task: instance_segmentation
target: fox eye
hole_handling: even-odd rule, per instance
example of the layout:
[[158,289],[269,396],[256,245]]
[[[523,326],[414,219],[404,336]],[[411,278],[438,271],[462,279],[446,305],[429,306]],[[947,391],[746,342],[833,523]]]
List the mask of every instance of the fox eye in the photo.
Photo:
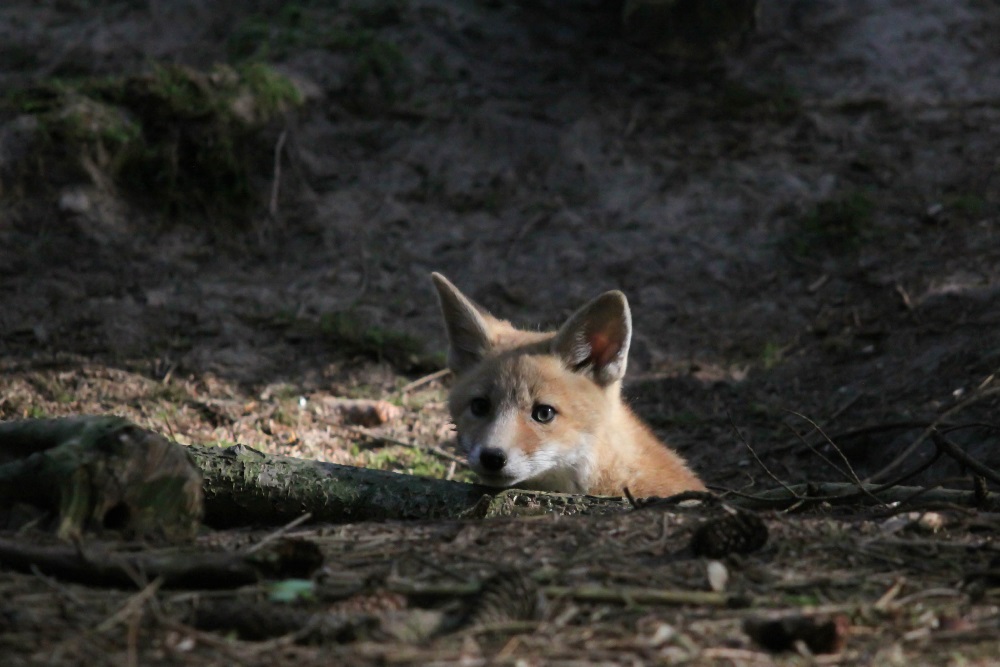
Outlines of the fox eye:
[[471,399],[469,406],[472,415],[479,417],[487,416],[490,410],[490,403],[488,399],[481,397]]
[[543,423],[547,423],[552,421],[557,413],[553,406],[542,404],[534,406],[531,415],[536,422]]

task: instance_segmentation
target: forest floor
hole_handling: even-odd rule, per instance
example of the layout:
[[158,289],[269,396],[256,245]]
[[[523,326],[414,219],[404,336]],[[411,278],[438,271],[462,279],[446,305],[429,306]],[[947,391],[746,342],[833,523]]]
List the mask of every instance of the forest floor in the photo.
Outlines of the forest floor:
[[[0,419],[114,413],[185,443],[243,444],[268,452],[468,481],[445,415],[444,335],[428,273],[439,270],[493,313],[530,327],[551,327],[603,289],[622,288],[631,300],[635,331],[625,392],[633,408],[715,488],[751,493],[785,483],[851,480],[844,456],[859,477],[887,480],[928,465],[906,483],[970,489],[969,471],[934,448],[933,428],[992,470],[999,470],[1000,255],[1000,7],[981,0],[761,2],[757,27],[741,48],[710,64],[677,61],[623,40],[619,2],[405,0],[378,2],[14,2],[0,10],[0,289]],[[0,643],[11,664],[454,664],[638,664],[673,661],[707,664],[990,664],[1000,650],[998,515],[988,507],[928,506],[917,501],[900,505],[764,513],[771,537],[764,549],[713,565],[689,552],[690,514],[650,508],[620,516],[371,524],[296,529],[327,556],[319,595],[302,608],[366,615],[378,627],[312,641],[299,635],[257,642],[194,628],[180,608],[227,595],[247,606],[269,600],[264,588],[232,592],[112,591],[0,570]],[[129,106],[151,70],[178,63],[200,91],[236,76],[247,82],[261,63],[295,83],[294,104],[256,102],[254,131],[229,140],[189,109],[162,164],[136,152],[135,118],[157,118],[155,105]],[[546,598],[545,608],[435,635],[407,633],[419,615],[462,596],[405,594],[398,582],[503,582]],[[845,643],[829,656],[768,652],[741,628],[770,613],[826,619]],[[665,604],[636,597],[635,589],[706,591],[728,571],[727,604]],[[226,159],[188,184],[169,165],[192,155],[193,145],[214,146]],[[343,399],[384,400],[398,407],[383,424],[356,424],[343,416]],[[116,106],[94,106],[80,95],[115,80],[130,80]],[[205,535],[204,548],[242,548],[270,530]],[[617,592],[612,600],[588,599],[585,587]],[[215,179],[239,157],[234,180]],[[150,173],[123,165],[167,165]]]

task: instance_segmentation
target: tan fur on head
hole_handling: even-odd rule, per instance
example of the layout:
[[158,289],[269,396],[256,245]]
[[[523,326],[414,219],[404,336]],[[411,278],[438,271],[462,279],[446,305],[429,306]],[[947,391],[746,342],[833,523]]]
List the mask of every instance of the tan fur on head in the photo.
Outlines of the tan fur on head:
[[431,275],[437,289],[449,339],[448,364],[458,378],[448,401],[461,446],[468,452],[470,466],[486,484],[563,492],[621,495],[626,486],[635,496],[666,495],[705,488],[679,455],[662,444],[620,400],[620,383],[625,373],[631,336],[631,314],[625,295],[618,291],[606,292],[576,311],[556,332],[541,333],[521,331],[477,306],[444,277],[437,273]]

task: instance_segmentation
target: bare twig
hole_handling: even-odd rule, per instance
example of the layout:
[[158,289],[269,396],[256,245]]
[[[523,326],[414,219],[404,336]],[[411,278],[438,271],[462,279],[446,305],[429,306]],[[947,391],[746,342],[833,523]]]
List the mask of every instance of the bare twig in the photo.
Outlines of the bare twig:
[[643,604],[678,605],[696,605],[729,606],[736,600],[733,595],[719,592],[666,589],[658,589],[635,586],[622,586],[608,587],[591,585],[576,587],[548,586],[543,588],[544,593],[550,598],[570,598],[578,601],[591,602],[609,602]]
[[122,622],[126,621],[141,612],[142,607],[157,593],[163,582],[162,578],[157,578],[127,600],[125,604],[119,610],[96,627],[97,632],[105,632]]
[[307,512],[302,515],[267,535],[258,542],[244,550],[244,554],[251,554],[260,550],[272,542],[280,538],[296,527],[304,523],[312,518],[312,514]]
[[402,387],[399,391],[400,394],[405,394],[417,388],[447,376],[451,373],[450,369],[446,368],[417,379]]
[[980,384],[978,390],[975,394],[944,412],[927,427],[915,441],[908,446],[894,459],[886,466],[869,477],[864,481],[876,481],[884,477],[894,470],[911,457],[914,451],[949,417],[984,399],[994,395],[1000,394],[1000,385],[988,389],[984,388],[994,379],[992,375]]
[[802,419],[809,423],[826,441],[834,450],[839,455],[847,469],[847,474],[842,470],[817,449],[812,446],[808,441],[793,430],[802,442],[813,452],[825,461],[840,474],[857,485],[858,489],[877,502],[880,502],[872,493],[868,491],[855,471],[844,453],[816,422],[804,415],[795,411],[786,409],[785,411]]
[[942,456],[942,452],[938,450],[928,461],[914,469],[890,481],[885,483],[878,487],[875,492],[886,489],[902,485],[906,481],[910,480],[931,467]]
[[[752,509],[787,509],[801,503],[815,503],[824,502],[833,505],[848,505],[867,498],[853,483],[844,483],[823,482],[819,483],[797,484],[787,489],[774,489],[753,495],[726,489],[725,499],[727,503],[737,507]],[[923,497],[927,503],[950,503],[957,506],[974,506],[975,496],[973,491],[953,489],[897,486],[889,487],[866,484],[867,491],[877,496],[879,504],[913,502],[915,498]]]
[[882,432],[897,430],[910,430],[930,427],[936,423],[936,428],[943,433],[948,433],[952,431],[977,427],[997,430],[1000,426],[987,422],[971,422],[960,424],[953,424],[941,422],[933,422],[925,420],[914,420],[891,423],[877,424],[837,433],[830,436],[835,441],[842,441]]
[[86,606],[86,603],[78,596],[55,579],[46,575],[40,571],[36,564],[32,564],[30,569],[35,576],[47,586],[60,594],[75,604],[82,607]]
[[777,483],[790,494],[798,498],[798,496],[787,484],[773,473],[763,462],[748,441],[743,435],[734,421],[731,414],[727,414],[731,425],[738,437],[767,475],[773,479]]
[[883,612],[889,610],[893,602],[899,595],[906,583],[905,577],[898,577],[894,582],[878,600],[873,604],[873,608],[878,611]]
[[953,442],[935,430],[931,435],[932,440],[938,449],[979,475],[988,479],[996,483],[1000,484],[1000,474],[976,460],[970,456]]
[[277,141],[274,153],[274,172],[268,211],[272,219],[276,218],[278,211],[278,201],[280,189],[281,171],[281,157],[287,137],[287,129],[283,129]]

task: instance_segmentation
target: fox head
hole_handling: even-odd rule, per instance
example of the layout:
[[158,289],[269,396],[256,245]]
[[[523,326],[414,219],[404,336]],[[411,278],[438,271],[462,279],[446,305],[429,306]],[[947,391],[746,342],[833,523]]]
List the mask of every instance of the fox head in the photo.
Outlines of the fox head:
[[449,340],[448,364],[457,378],[449,399],[449,410],[457,429],[459,445],[467,452],[469,465],[484,483],[495,486],[585,492],[593,466],[593,451],[598,439],[604,437],[602,425],[615,421],[615,410],[624,410],[620,400],[621,381],[625,373],[631,336],[631,314],[624,293],[609,290],[577,310],[556,332],[531,332],[519,330],[479,308],[439,273],[431,274],[437,290]]

